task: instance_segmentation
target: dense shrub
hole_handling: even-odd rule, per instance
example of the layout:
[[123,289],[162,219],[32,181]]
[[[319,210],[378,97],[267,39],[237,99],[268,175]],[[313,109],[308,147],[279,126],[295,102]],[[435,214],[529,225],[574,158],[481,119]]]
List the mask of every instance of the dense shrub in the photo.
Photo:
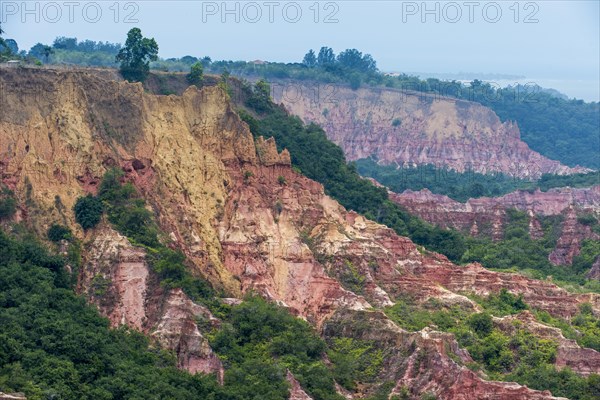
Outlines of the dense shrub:
[[13,239],[0,230],[0,345],[0,392],[24,392],[30,400],[57,399],[98,399],[201,398],[236,399],[227,396],[212,376],[191,375],[176,368],[175,358],[172,354],[149,347],[149,342],[142,334],[122,328],[115,330],[109,329],[109,322],[100,316],[95,308],[87,305],[85,299],[76,296],[69,287],[63,259],[50,254],[31,237]]
[[57,224],[53,224],[47,231],[47,236],[50,241],[54,242],[58,242],[62,240],[69,239],[71,236],[71,232],[69,228],[62,225]]
[[81,225],[84,230],[90,229],[96,226],[100,222],[103,211],[102,202],[97,198],[89,194],[87,196],[78,198],[74,206],[75,218],[77,222]]
[[475,313],[468,319],[468,323],[472,330],[479,335],[484,337],[488,335],[492,332],[493,327],[493,323],[492,318],[489,314],[485,313]]
[[12,192],[6,189],[4,189],[0,194],[0,220],[7,219],[11,217],[15,214],[16,210],[16,200],[13,196]]
[[311,326],[307,323],[291,315],[286,311],[257,297],[249,297],[241,304],[235,307],[225,316],[226,324],[211,337],[211,345],[227,366],[225,381],[240,399],[287,399],[288,387],[284,377],[286,369],[290,370],[309,394],[316,400],[342,400],[335,390],[332,372],[323,364],[322,359],[326,346]]

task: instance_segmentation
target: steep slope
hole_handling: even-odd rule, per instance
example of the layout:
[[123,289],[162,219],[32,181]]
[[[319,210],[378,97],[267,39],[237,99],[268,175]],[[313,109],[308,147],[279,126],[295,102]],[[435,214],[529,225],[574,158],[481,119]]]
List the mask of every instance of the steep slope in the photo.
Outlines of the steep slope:
[[[123,169],[126,180],[134,184],[154,210],[161,228],[186,255],[195,274],[203,276],[232,296],[255,292],[288,307],[290,311],[312,322],[326,337],[363,335],[380,342],[389,354],[386,362],[395,367],[379,371],[378,383],[391,379],[399,388],[411,385],[415,397],[431,390],[439,399],[492,398],[499,392],[507,399],[551,399],[551,394],[504,382],[491,382],[465,368],[470,356],[459,349],[451,335],[427,332],[409,333],[397,327],[376,309],[393,304],[398,298],[409,295],[421,303],[433,298],[445,306],[458,305],[474,312],[479,307],[462,293],[490,294],[504,288],[523,297],[532,306],[566,319],[577,314],[580,303],[590,303],[594,312],[600,312],[600,296],[590,294],[574,295],[551,284],[514,275],[490,272],[475,264],[459,268],[440,255],[427,253],[393,231],[345,209],[324,193],[323,187],[292,170],[288,152],[278,153],[273,140],[254,140],[220,88],[190,88],[181,96],[155,96],[144,92],[141,86],[105,79],[84,71],[62,72],[32,69],[0,70],[0,82],[15,89],[4,96],[0,124],[1,182],[16,191],[19,201],[19,215],[41,233],[55,220],[69,225],[87,244],[78,288],[116,325],[124,323],[154,336],[166,346],[178,352],[179,365],[196,373],[222,370],[195,320],[197,316],[212,317],[178,290],[165,291],[145,265],[143,252],[105,225],[83,233],[70,213],[77,196],[96,192],[104,171],[115,166]],[[448,346],[462,355],[459,363],[445,351]],[[93,280],[107,282],[99,293]],[[23,90],[29,86],[44,92]]]
[[496,114],[490,109],[475,103],[422,93],[381,88],[362,88],[355,91],[343,86],[309,84],[281,81],[274,84],[273,96],[276,102],[281,102],[294,114],[299,116],[306,122],[314,122],[322,125],[331,141],[341,146],[349,160],[354,160],[376,156],[380,163],[411,166],[425,164],[449,168],[462,172],[470,170],[481,173],[499,172],[521,178],[538,178],[545,173],[562,175],[589,170],[581,167],[571,168],[549,159],[532,150],[521,140],[518,126],[511,122],[502,123]]

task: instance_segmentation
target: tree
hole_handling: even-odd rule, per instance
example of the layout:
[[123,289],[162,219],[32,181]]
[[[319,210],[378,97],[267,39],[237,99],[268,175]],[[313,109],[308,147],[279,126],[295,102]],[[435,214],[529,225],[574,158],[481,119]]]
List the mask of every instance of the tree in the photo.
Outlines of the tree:
[[180,60],[181,62],[192,65],[193,64],[199,61],[198,58],[188,55],[181,57]]
[[192,65],[190,69],[190,72],[187,76],[187,80],[190,85],[192,85],[201,86],[203,81],[203,66],[201,62],[197,62]]
[[208,67],[211,65],[212,61],[212,60],[209,56],[205,56],[200,60],[203,66],[207,68]]
[[7,219],[11,217],[15,214],[16,210],[16,202],[15,198],[11,195],[6,197],[0,197],[0,220]]
[[317,58],[315,53],[312,49],[304,56],[303,61],[303,65],[304,63],[307,67],[312,68],[316,66],[317,62]]
[[77,40],[77,38],[61,37],[57,37],[54,41],[52,46],[56,49],[72,50],[76,50],[78,45]]
[[143,38],[140,28],[132,28],[128,33],[124,48],[120,50],[116,57],[116,62],[120,62],[120,72],[124,78],[131,82],[142,82],[146,79],[150,69],[149,64],[150,61],[156,61],[158,58],[158,46],[156,42],[153,38]]
[[470,316],[468,322],[469,326],[478,334],[484,337],[488,335],[492,332],[493,328],[493,322],[492,318],[489,314],[485,313],[477,313]]
[[260,113],[267,111],[271,108],[270,86],[263,78],[256,83],[254,87],[251,95],[246,101],[246,105],[251,108]]
[[18,54],[19,52],[19,48],[17,42],[13,39],[7,39],[5,40],[4,41],[4,45],[14,54]]
[[343,67],[352,70],[360,72],[374,72],[377,70],[376,63],[372,56],[368,54],[363,55],[361,52],[356,49],[347,49],[339,54],[337,58],[338,63]]
[[42,43],[38,43],[31,47],[29,51],[29,56],[36,57],[34,58],[41,59],[44,55],[44,47],[45,47]]
[[334,55],[333,49],[332,49],[328,47],[321,47],[317,58],[317,62],[320,67],[322,67],[330,65],[335,64],[336,60],[335,53]]
[[102,203],[98,198],[88,194],[87,196],[78,198],[74,207],[75,217],[76,221],[86,230],[95,227],[100,221],[103,211],[103,207]]
[[4,39],[0,37],[0,53],[4,53],[4,55],[18,54],[19,50],[17,42],[13,39]]
[[351,70],[362,70],[362,63],[363,57],[361,52],[356,49],[347,49],[339,54],[337,57],[337,61],[341,66]]
[[356,73],[352,73],[349,78],[349,82],[352,90],[356,90],[360,88],[361,82],[361,78],[360,74]]
[[55,53],[54,49],[50,46],[45,45],[43,48],[43,53],[47,64],[49,61],[50,54],[51,55]]

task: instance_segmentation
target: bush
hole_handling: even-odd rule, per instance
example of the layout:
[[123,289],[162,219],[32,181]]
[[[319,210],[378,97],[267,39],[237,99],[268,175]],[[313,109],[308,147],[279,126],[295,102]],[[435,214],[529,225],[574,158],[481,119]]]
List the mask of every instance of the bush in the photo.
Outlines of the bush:
[[492,318],[489,314],[485,313],[476,313],[471,316],[468,321],[469,326],[480,336],[486,336],[490,334],[493,329],[493,322]]
[[5,219],[12,217],[16,211],[16,201],[14,197],[14,193],[7,189],[3,189],[0,193],[0,220]]
[[47,236],[49,240],[53,242],[57,242],[71,238],[71,232],[69,228],[58,224],[54,224],[47,230]]
[[96,226],[100,222],[103,211],[103,207],[101,201],[97,198],[89,194],[87,196],[78,198],[74,207],[75,217],[76,221],[81,225],[84,230],[90,229]]

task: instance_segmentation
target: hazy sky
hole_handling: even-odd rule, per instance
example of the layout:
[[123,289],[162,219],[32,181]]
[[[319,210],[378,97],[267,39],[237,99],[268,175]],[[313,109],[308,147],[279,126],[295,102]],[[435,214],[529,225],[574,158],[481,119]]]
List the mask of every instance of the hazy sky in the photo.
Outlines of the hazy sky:
[[300,61],[307,49],[328,45],[338,52],[346,48],[355,48],[373,55],[382,71],[395,71],[507,73],[542,79],[600,79],[600,1],[458,1],[454,2],[368,1],[242,1],[236,2],[208,1],[81,1],[29,2],[0,0],[0,22],[6,32],[5,37],[14,38],[22,49],[27,49],[37,42],[51,43],[56,36],[67,36],[123,43],[128,29],[139,26],[145,35],[154,37],[159,44],[161,57],[198,56],[210,55],[212,59]]

